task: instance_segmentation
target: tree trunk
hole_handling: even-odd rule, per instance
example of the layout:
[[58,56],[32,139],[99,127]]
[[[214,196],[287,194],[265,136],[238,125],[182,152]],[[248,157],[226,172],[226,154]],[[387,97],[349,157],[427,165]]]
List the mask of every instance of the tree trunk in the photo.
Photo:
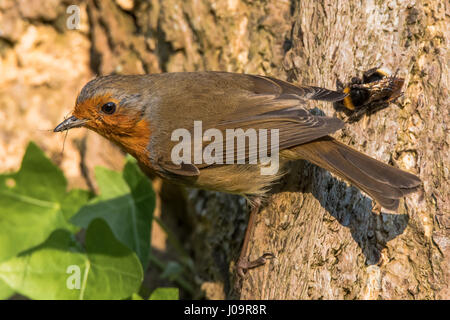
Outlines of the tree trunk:
[[[405,78],[404,95],[390,107],[346,127],[334,135],[337,139],[377,159],[417,174],[423,180],[423,191],[407,196],[401,203],[398,214],[371,212],[372,201],[359,191],[310,163],[299,161],[292,164],[291,173],[277,185],[258,215],[256,227],[249,246],[250,257],[255,258],[268,251],[277,256],[263,267],[251,271],[236,291],[233,263],[238,256],[246,225],[247,211],[245,200],[241,197],[197,190],[188,191],[187,210],[170,210],[180,222],[178,228],[194,260],[200,285],[207,298],[276,299],[448,299],[450,240],[449,133],[448,72],[449,8],[447,2],[427,0],[388,1],[298,0],[94,0],[78,1],[82,8],[82,30],[65,31],[64,7],[70,2],[54,0],[60,13],[46,10],[34,16],[26,12],[28,1],[0,3],[0,58],[4,61],[17,61],[17,68],[39,70],[26,75],[38,81],[29,90],[39,89],[38,95],[51,107],[36,113],[57,124],[65,97],[74,95],[89,76],[89,67],[94,74],[171,72],[176,71],[217,70],[269,75],[294,82],[336,89],[336,79],[345,82],[375,66],[386,66]],[[71,157],[73,163],[80,161],[86,177],[90,176],[93,164],[101,162],[99,142],[88,135],[79,157]],[[14,83],[21,83],[22,79],[11,74],[1,81],[0,100],[16,111],[16,100],[33,107],[36,100],[24,101],[35,92],[19,97],[14,96]],[[61,145],[42,133],[37,133],[43,144],[57,156]],[[328,116],[338,115],[331,104],[314,102],[307,107],[320,109]],[[18,114],[21,128],[31,136],[37,134],[25,125],[28,118],[36,122],[36,117]],[[21,155],[0,143],[5,158],[17,153],[17,166]],[[64,79],[44,78],[45,74],[65,74]],[[53,59],[48,57],[67,52],[69,58]],[[79,175],[78,168],[72,165],[69,176]],[[40,55],[26,55],[30,47],[36,52],[46,51]],[[173,200],[162,194],[162,207]],[[65,153],[76,154],[72,145],[68,145]],[[8,168],[13,166],[2,161],[0,165]],[[78,43],[76,49],[64,43]],[[9,131],[0,125],[2,133]],[[25,138],[17,138],[24,145]],[[45,70],[38,69],[44,62]],[[37,66],[26,63],[36,61]],[[56,68],[68,69],[66,73]]]
[[[424,183],[424,191],[408,196],[401,204],[398,214],[382,213],[378,215],[371,212],[372,201],[359,191],[309,163],[301,162],[292,165],[291,174],[283,180],[260,213],[250,246],[250,257],[255,258],[266,252],[273,252],[277,257],[264,267],[250,271],[239,294],[232,293],[235,279],[229,264],[237,258],[245,226],[243,200],[232,196],[192,190],[189,200],[192,208],[190,216],[194,229],[190,241],[196,264],[208,298],[228,297],[246,299],[415,299],[448,298],[448,212],[448,153],[448,66],[446,62],[448,31],[445,27],[445,7],[435,1],[369,2],[327,1],[162,1],[160,9],[159,30],[167,42],[169,51],[162,69],[168,71],[210,69],[274,75],[291,81],[334,88],[337,79],[344,81],[373,66],[385,66],[405,77],[404,95],[395,105],[345,128],[335,135],[338,139],[378,159],[418,174]],[[328,115],[334,115],[331,104],[315,103],[310,107],[318,107]]]
[[[434,1],[231,1],[155,0],[149,5],[139,1],[133,11],[121,20],[134,18],[136,24],[130,29],[114,30],[115,23],[108,10],[122,14],[112,2],[96,1],[91,11],[93,32],[103,29],[109,49],[97,48],[101,36],[93,39],[101,73],[111,72],[122,64],[121,73],[138,65],[142,72],[169,71],[220,70],[271,75],[294,82],[334,88],[337,78],[345,82],[371,67],[382,66],[399,70],[399,75],[405,77],[404,95],[397,103],[338,132],[336,138],[378,159],[418,174],[424,183],[424,190],[409,196],[403,201],[397,214],[383,213],[379,215],[372,213],[370,199],[359,191],[309,163],[300,161],[293,164],[291,172],[276,189],[260,212],[250,246],[250,257],[255,258],[268,251],[277,256],[264,267],[250,271],[239,292],[234,291],[233,261],[237,258],[246,225],[245,202],[239,197],[203,191],[191,191],[188,200],[190,207],[188,219],[192,228],[188,242],[207,298],[278,299],[421,299],[448,298],[449,221],[448,148],[448,66],[446,62],[448,32],[444,4]],[[314,103],[310,107],[319,107],[327,116],[335,114],[332,104]],[[147,48],[140,48],[145,41]]]

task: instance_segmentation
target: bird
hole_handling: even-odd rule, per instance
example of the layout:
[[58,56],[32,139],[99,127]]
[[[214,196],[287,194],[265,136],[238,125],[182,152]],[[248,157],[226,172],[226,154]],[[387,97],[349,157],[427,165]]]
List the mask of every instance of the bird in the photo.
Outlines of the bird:
[[[377,209],[397,210],[401,198],[419,188],[421,181],[417,176],[374,159],[342,143],[330,136],[346,124],[338,118],[312,114],[305,108],[308,100],[333,102],[345,100],[346,93],[308,85],[295,84],[269,76],[213,71],[201,71],[135,75],[109,75],[97,77],[86,84],[77,96],[72,115],[57,126],[53,131],[58,132],[79,127],[84,127],[96,132],[114,143],[137,159],[140,168],[149,176],[158,176],[168,181],[191,187],[242,195],[249,201],[251,210],[240,254],[236,264],[236,272],[243,277],[249,269],[263,265],[275,255],[267,253],[252,262],[246,255],[249,241],[260,205],[270,190],[284,175],[289,174],[289,162],[295,160],[306,160],[330,172],[357,187],[371,197]],[[261,162],[207,163],[200,161],[173,161],[173,150],[179,141],[173,139],[173,132],[179,129],[195,134],[195,122],[201,122],[203,130],[214,129],[216,133],[225,133],[233,129],[271,130],[277,133],[278,156],[280,169],[272,174],[262,174],[261,169],[266,165]],[[236,159],[247,160],[257,152],[257,148],[246,146],[243,150],[237,145],[226,151]],[[200,151],[206,148],[205,141],[200,140]]]

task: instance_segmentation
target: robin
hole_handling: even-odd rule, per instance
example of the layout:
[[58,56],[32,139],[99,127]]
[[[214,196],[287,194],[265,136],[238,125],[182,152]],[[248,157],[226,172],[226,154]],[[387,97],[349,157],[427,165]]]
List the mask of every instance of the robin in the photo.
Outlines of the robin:
[[[378,161],[328,136],[343,127],[344,123],[336,118],[313,115],[303,108],[308,100],[319,100],[333,102],[344,100],[347,94],[317,87],[295,85],[272,77],[222,72],[182,72],[144,75],[112,75],[99,77],[87,83],[77,97],[73,114],[53,130],[58,132],[78,127],[83,127],[93,130],[116,144],[136,158],[143,171],[149,175],[157,175],[172,182],[199,188],[243,195],[250,201],[252,207],[242,249],[236,265],[238,274],[243,276],[246,270],[262,265],[273,254],[266,254],[254,261],[250,261],[246,256],[248,242],[261,201],[272,185],[288,172],[287,161],[304,159],[329,171],[351,183],[373,198],[377,208],[382,207],[389,210],[396,210],[402,197],[416,190],[422,182],[414,175]],[[281,169],[275,174],[261,174],[262,163],[209,163],[192,161],[174,162],[172,150],[177,142],[172,140],[172,132],[181,128],[189,133],[195,131],[194,124],[201,121],[204,130],[214,129],[224,133],[230,129],[265,129],[278,131],[279,161]],[[246,146],[245,158],[249,158],[255,148]],[[237,156],[239,147],[235,145],[233,150],[226,150]]]

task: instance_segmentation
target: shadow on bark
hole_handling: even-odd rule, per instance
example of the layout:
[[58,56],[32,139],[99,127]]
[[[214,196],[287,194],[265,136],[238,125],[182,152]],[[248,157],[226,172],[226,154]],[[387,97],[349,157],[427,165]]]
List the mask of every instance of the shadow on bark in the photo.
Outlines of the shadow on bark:
[[[361,249],[365,257],[367,265],[374,265],[380,263],[381,251],[385,248],[387,243],[402,234],[408,225],[409,217],[407,214],[399,214],[382,212],[379,214],[372,212],[372,200],[358,189],[332,176],[329,172],[306,161],[301,160],[297,161],[301,168],[309,169],[298,177],[298,183],[292,183],[293,178],[290,177],[288,182],[281,182],[280,185],[274,188],[273,194],[284,192],[299,192],[312,194],[319,202],[322,207],[344,227],[349,228],[353,239]],[[365,210],[360,210],[362,206]]]
[[[239,294],[232,289],[236,278],[231,267],[238,256],[247,224],[248,214],[244,199],[238,196],[193,189],[187,199],[183,189],[178,186],[164,183],[162,193],[162,218],[178,238],[192,258],[194,262],[199,288],[205,283],[217,285],[225,295],[221,298],[239,298]],[[261,208],[260,212],[269,205],[271,196],[285,192],[312,194],[327,212],[326,214],[337,220],[341,225],[349,229],[353,239],[361,249],[366,265],[381,264],[381,252],[386,246],[388,242],[402,234],[408,225],[409,217],[405,214],[375,213],[371,211],[371,199],[363,194],[356,188],[334,177],[327,171],[301,159],[290,164],[290,172],[274,187]],[[250,246],[253,247],[256,235],[252,235]],[[264,214],[282,214],[279,212],[265,212]],[[271,238],[267,233],[261,236]],[[191,202],[194,198],[198,201]],[[276,256],[279,252],[273,252]]]

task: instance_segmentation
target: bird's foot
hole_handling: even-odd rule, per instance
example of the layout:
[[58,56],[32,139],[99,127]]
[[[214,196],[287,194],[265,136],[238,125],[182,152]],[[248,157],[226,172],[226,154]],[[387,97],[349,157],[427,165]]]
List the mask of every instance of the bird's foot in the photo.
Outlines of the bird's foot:
[[378,203],[375,201],[373,201],[372,212],[376,213],[377,214],[381,214],[382,208],[382,206]]
[[252,261],[249,261],[248,257],[240,258],[237,262],[236,267],[236,271],[239,276],[239,277],[244,278],[246,273],[248,269],[256,268],[263,265],[267,262],[268,259],[271,259],[275,257],[275,255],[271,253],[265,253],[257,259]]

